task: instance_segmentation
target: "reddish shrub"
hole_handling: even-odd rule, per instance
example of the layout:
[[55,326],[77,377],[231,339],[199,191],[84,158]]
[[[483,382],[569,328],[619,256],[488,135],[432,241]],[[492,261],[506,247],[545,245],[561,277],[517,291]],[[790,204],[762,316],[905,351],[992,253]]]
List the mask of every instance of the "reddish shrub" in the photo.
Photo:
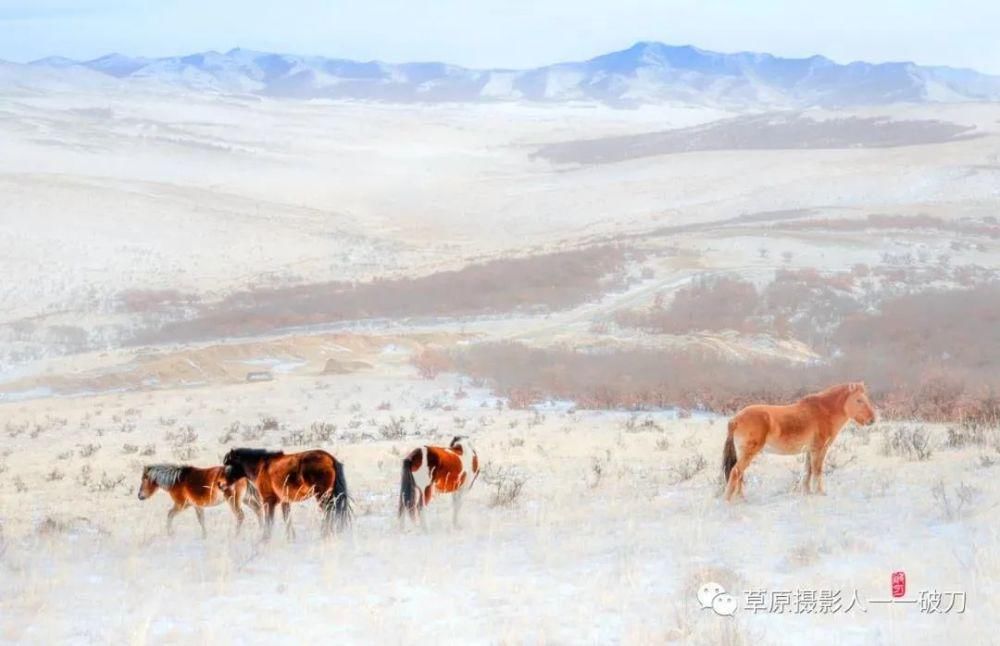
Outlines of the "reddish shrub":
[[421,377],[425,379],[432,379],[441,373],[450,371],[454,369],[454,364],[449,355],[439,350],[433,349],[426,349],[411,358],[411,364],[415,366]]
[[505,258],[415,278],[377,279],[367,283],[332,282],[271,289],[257,289],[235,294],[214,305],[202,307],[194,319],[165,324],[162,328],[139,335],[135,342],[189,341],[199,339],[264,333],[290,327],[314,325],[337,321],[377,318],[402,318],[418,316],[459,316],[518,311],[546,311],[571,307],[625,285],[624,267],[627,257],[626,249],[618,246],[606,245],[519,258]]

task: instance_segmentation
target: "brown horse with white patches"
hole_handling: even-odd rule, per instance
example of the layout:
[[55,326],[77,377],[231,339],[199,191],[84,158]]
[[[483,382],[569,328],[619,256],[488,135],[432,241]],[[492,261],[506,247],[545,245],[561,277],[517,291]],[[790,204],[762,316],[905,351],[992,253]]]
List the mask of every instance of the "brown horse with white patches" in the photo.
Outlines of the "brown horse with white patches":
[[455,436],[448,447],[424,446],[413,450],[402,462],[400,496],[398,512],[401,528],[404,522],[404,513],[408,512],[414,523],[419,522],[423,525],[422,509],[427,506],[435,493],[443,494],[448,493],[453,494],[453,526],[458,528],[458,516],[464,495],[472,486],[479,473],[479,460],[467,437]]
[[238,448],[229,451],[224,458],[225,478],[231,483],[245,477],[253,483],[259,492],[265,513],[264,540],[270,539],[276,505],[281,505],[288,539],[295,537],[290,518],[291,503],[315,498],[323,511],[322,534],[325,539],[333,533],[335,523],[338,529],[344,529],[350,524],[352,512],[343,464],[327,451],[313,450],[289,454],[279,451],[269,451],[261,449]]
[[803,483],[804,493],[811,493],[810,482],[815,477],[816,493],[825,494],[823,483],[823,466],[827,450],[847,421],[852,420],[859,424],[869,425],[875,422],[876,410],[869,399],[864,383],[857,382],[837,385],[807,396],[790,405],[751,405],[741,410],[730,420],[723,455],[723,472],[726,485],[725,500],[730,501],[734,494],[743,497],[743,483],[746,470],[753,459],[762,449],[779,454],[796,454],[806,452],[806,471]]
[[193,506],[204,537],[206,533],[203,508],[220,504],[227,500],[237,520],[237,532],[242,526],[245,516],[240,504],[245,501],[261,521],[261,507],[255,491],[244,478],[230,484],[225,481],[222,467],[199,468],[188,465],[157,464],[144,467],[138,495],[139,500],[145,500],[161,488],[169,494],[174,503],[167,516],[167,533],[172,534],[172,521],[177,514],[189,506]]

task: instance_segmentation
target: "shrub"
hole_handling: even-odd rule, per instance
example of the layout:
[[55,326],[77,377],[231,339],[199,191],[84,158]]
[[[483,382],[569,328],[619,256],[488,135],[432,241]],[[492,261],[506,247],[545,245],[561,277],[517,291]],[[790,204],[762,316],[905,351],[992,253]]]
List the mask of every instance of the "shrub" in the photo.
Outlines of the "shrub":
[[393,416],[386,423],[379,425],[379,433],[383,440],[395,440],[405,438],[405,418],[401,416],[397,417]]
[[516,258],[503,258],[469,265],[462,268],[413,278],[378,279],[364,283],[330,282],[240,292],[211,305],[195,304],[196,316],[187,320],[170,322],[157,329],[143,331],[133,339],[138,344],[169,341],[188,341],[225,336],[257,334],[293,326],[373,318],[400,318],[416,316],[457,316],[518,311],[558,310],[574,306],[625,285],[625,263],[630,256],[637,257],[639,253],[614,245],[603,245]]
[[918,426],[900,426],[886,431],[881,449],[882,454],[888,456],[899,456],[911,461],[926,461],[932,456],[933,451],[930,445],[930,434],[925,428]]
[[677,479],[677,483],[688,481],[707,467],[707,460],[701,454],[696,454],[691,456],[687,456],[674,466],[672,470]]
[[420,376],[425,379],[433,379],[443,372],[448,372],[454,367],[447,353],[434,349],[426,349],[411,358],[411,363],[417,370]]
[[491,496],[489,506],[494,507],[511,507],[517,504],[522,494],[526,479],[511,467],[495,467],[488,465],[480,470],[480,477],[491,489]]
[[963,517],[966,510],[978,492],[972,487],[962,482],[950,492],[942,479],[933,486],[931,492],[934,499],[941,507],[943,517],[949,521],[957,520]]

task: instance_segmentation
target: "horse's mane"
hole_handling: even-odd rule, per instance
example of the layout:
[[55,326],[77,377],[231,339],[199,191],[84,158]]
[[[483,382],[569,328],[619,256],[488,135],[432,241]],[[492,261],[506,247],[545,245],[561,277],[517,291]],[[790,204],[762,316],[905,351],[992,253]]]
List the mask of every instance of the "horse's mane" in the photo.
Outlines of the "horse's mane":
[[803,402],[817,402],[822,404],[841,403],[841,399],[845,397],[850,391],[851,383],[844,383],[831,386],[821,391],[807,395],[800,400]]
[[284,455],[284,451],[270,451],[265,449],[253,448],[238,448],[230,450],[230,454],[234,457],[240,459],[258,459],[268,457],[274,457]]
[[190,465],[163,464],[147,465],[144,470],[144,474],[159,486],[168,488],[174,486],[182,476],[185,470],[189,469]]

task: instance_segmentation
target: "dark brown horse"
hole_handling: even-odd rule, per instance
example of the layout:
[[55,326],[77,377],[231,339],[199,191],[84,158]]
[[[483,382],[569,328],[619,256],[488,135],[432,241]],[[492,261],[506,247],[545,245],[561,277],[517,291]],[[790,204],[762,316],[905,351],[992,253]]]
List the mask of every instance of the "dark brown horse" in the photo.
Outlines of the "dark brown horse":
[[245,501],[261,521],[261,506],[255,490],[244,478],[235,480],[231,483],[227,482],[223,473],[223,467],[198,468],[189,465],[157,464],[144,467],[138,495],[139,500],[145,500],[161,488],[169,494],[174,503],[167,516],[167,533],[172,534],[172,523],[174,516],[189,506],[193,506],[204,537],[206,533],[203,508],[220,504],[224,500],[228,502],[237,519],[237,532],[242,526],[245,516],[240,504]]
[[464,494],[470,489],[479,473],[479,460],[467,437],[455,436],[448,447],[434,446],[425,446],[415,449],[403,459],[398,513],[401,527],[404,521],[404,514],[408,512],[413,522],[422,521],[422,510],[430,501],[435,493],[453,495],[453,525],[458,528],[458,516]]
[[743,482],[746,471],[753,458],[762,450],[786,455],[806,452],[806,471],[803,483],[804,493],[810,493],[810,481],[815,478],[817,493],[824,494],[823,477],[823,466],[827,450],[849,419],[861,424],[870,425],[875,421],[876,413],[862,382],[837,385],[805,397],[791,405],[753,405],[745,407],[730,420],[723,455],[723,472],[726,483],[725,500],[730,500],[735,494],[743,498]]
[[343,464],[327,451],[313,450],[291,454],[260,449],[238,448],[228,452],[223,460],[226,482],[233,483],[244,477],[248,478],[255,486],[259,492],[265,513],[264,538],[269,540],[273,526],[275,507],[280,504],[286,526],[286,533],[289,538],[294,538],[290,517],[290,504],[315,497],[324,513],[322,533],[325,538],[333,532],[335,522],[339,531],[350,525],[352,511]]

